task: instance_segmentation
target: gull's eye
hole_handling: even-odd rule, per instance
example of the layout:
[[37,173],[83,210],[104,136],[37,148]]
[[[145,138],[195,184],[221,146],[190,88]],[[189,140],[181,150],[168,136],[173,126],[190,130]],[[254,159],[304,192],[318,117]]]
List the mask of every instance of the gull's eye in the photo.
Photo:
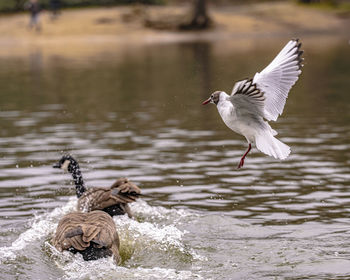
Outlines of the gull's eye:
[[211,96],[212,100],[214,97],[212,94]]

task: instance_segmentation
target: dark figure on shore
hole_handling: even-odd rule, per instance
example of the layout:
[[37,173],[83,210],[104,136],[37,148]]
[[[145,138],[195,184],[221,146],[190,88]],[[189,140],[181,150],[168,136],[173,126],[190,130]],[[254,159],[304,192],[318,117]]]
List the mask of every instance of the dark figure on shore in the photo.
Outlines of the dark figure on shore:
[[62,0],[50,0],[50,7],[52,12],[51,17],[52,20],[58,19],[56,18],[60,15],[61,1]]
[[42,30],[41,29],[40,21],[39,20],[39,16],[41,9],[40,5],[37,0],[30,0],[30,1],[26,3],[26,7],[30,12],[30,18],[29,27],[30,29],[34,28],[38,31]]

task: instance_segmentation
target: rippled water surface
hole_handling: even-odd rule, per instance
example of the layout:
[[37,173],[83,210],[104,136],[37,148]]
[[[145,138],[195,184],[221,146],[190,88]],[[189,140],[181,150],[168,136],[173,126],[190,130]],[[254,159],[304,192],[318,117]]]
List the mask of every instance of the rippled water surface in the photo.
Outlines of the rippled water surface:
[[[115,52],[103,52],[73,59],[58,55],[47,56],[39,49],[24,57],[0,58],[0,257],[1,279],[350,279],[350,129],[350,49],[347,39],[329,40],[328,44],[318,44],[316,39],[304,41],[305,65],[301,78],[292,90],[282,117],[272,125],[279,133],[279,138],[292,147],[292,155],[284,162],[266,156],[254,149],[248,156],[243,170],[235,169],[247,145],[243,137],[235,134],[223,124],[214,106],[201,106],[201,102],[215,89],[230,91],[234,81],[254,74],[268,63],[288,39],[272,39],[149,45],[132,48],[117,48]],[[69,175],[51,167],[64,152],[70,152],[79,160],[87,186],[110,186],[117,177],[125,176],[138,184],[146,197],[131,205],[137,220],[114,217],[121,239],[122,266],[116,268],[110,259],[85,262],[80,257],[56,252],[49,242],[62,215],[75,209],[77,203]]]

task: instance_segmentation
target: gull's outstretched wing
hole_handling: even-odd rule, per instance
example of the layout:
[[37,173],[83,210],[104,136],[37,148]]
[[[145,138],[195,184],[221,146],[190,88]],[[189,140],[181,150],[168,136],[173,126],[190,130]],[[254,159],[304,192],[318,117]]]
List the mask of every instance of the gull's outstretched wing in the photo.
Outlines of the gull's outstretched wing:
[[249,115],[252,116],[261,115],[259,116],[264,117],[264,106],[265,98],[263,92],[257,88],[256,84],[253,83],[252,79],[246,79],[237,82],[234,86],[232,93],[230,97],[230,100],[235,107],[238,115],[243,116]]
[[265,97],[264,116],[267,120],[272,120],[276,121],[278,117],[282,114],[288,95],[288,93],[297,80],[301,72],[302,60],[301,56],[303,52],[300,50],[301,44],[298,39],[289,41],[286,45],[268,66],[259,73],[256,73],[253,79],[253,83],[263,92]]

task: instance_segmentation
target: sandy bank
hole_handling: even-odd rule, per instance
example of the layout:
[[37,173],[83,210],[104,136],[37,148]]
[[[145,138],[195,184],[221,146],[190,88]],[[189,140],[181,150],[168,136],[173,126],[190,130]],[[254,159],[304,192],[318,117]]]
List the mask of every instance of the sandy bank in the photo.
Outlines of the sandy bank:
[[222,40],[234,38],[238,40],[244,40],[248,38],[267,37],[273,38],[278,37],[310,37],[323,35],[347,37],[350,24],[349,18],[340,17],[331,12],[301,7],[290,2],[284,3],[268,3],[240,6],[210,7],[210,13],[216,25],[211,29],[201,32],[185,32],[152,30],[144,27],[143,22],[144,17],[167,17],[175,14],[179,16],[188,14],[189,7],[153,7],[129,7],[95,8],[72,10],[64,10],[61,16],[56,20],[52,21],[48,12],[43,12],[41,16],[42,30],[38,32],[28,29],[29,14],[10,15],[0,17],[0,56],[26,55],[39,47],[46,54],[57,54],[70,56],[88,54],[92,52],[107,50],[112,50],[116,48],[134,45],[158,43],[165,43],[177,41],[210,40]]

